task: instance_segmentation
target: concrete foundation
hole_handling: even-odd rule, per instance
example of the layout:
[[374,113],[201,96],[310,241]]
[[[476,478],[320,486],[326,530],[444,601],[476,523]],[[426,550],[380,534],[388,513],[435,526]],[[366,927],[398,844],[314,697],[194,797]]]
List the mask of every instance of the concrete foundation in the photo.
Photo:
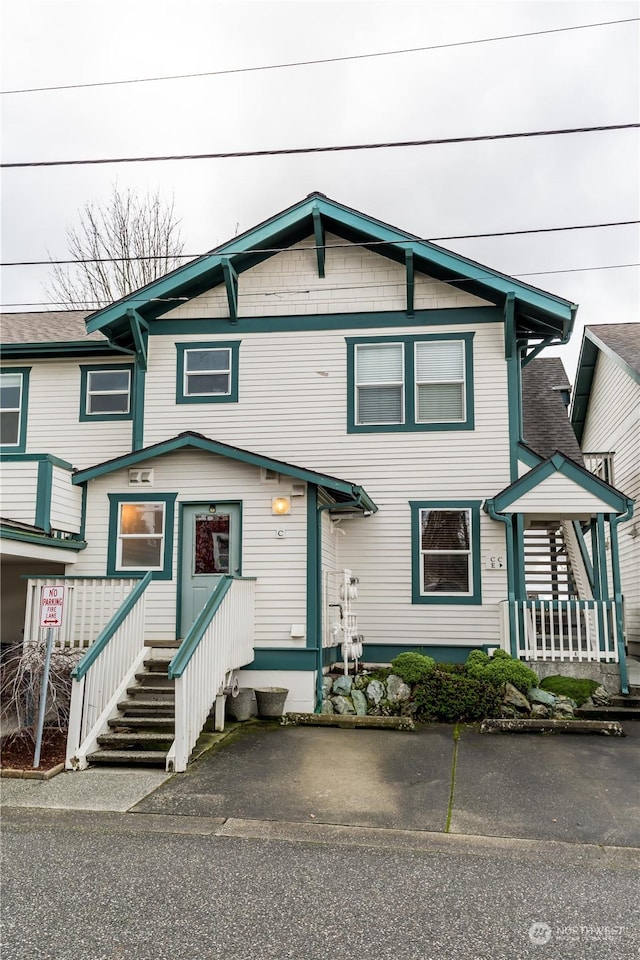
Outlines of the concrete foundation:
[[610,694],[620,694],[620,677],[618,663],[578,662],[550,661],[531,661],[526,664],[536,673],[541,680],[549,676],[560,675],[580,679],[589,679],[600,682]]

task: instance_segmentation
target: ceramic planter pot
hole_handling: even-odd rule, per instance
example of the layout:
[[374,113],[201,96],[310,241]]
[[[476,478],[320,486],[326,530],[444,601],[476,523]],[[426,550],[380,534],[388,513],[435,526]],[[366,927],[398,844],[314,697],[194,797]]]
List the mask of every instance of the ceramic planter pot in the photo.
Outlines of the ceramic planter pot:
[[268,687],[264,688],[256,688],[255,692],[259,717],[263,719],[273,719],[282,717],[284,710],[284,706],[289,692],[287,688],[273,687]]
[[245,687],[240,687],[236,696],[227,696],[226,703],[226,712],[229,718],[236,721],[244,721],[249,720],[252,714],[253,688]]

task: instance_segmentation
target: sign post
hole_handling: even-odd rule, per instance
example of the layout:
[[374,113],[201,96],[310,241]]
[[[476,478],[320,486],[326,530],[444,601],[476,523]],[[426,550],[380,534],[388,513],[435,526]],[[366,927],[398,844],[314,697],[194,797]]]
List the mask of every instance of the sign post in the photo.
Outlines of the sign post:
[[41,593],[41,610],[40,627],[47,627],[47,643],[45,661],[41,685],[38,724],[33,765],[36,769],[39,765],[46,709],[47,692],[54,633],[61,625],[63,617],[65,586],[44,586]]

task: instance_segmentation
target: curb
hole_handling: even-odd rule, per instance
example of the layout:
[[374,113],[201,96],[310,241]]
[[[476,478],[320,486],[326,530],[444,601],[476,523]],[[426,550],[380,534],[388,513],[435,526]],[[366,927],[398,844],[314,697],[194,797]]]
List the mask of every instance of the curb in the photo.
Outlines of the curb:
[[282,725],[321,726],[348,728],[391,729],[405,731],[415,731],[415,723],[411,717],[379,717],[368,715],[321,714],[292,712],[285,714],[281,721]]
[[0,768],[0,778],[15,779],[24,779],[41,780],[46,781],[51,779],[65,770],[65,763],[59,763],[47,771],[43,771],[36,769],[24,770],[9,768]]
[[625,737],[626,735],[620,723],[616,721],[592,720],[555,720],[533,719],[488,719],[483,721],[480,727],[480,733],[544,733],[597,734],[616,737]]

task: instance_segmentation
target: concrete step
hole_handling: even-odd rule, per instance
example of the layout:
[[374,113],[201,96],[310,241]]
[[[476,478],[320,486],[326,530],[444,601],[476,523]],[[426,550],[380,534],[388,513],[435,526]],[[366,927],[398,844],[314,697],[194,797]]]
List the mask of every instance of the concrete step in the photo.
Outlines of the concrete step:
[[175,718],[171,716],[132,716],[130,717],[124,717],[114,718],[108,721],[109,728],[118,730],[123,728],[131,730],[137,729],[141,729],[157,730],[163,732],[175,730]]
[[632,707],[610,706],[608,707],[584,707],[578,708],[575,712],[575,718],[605,720],[640,720],[640,707]]
[[172,716],[175,714],[175,698],[167,696],[160,698],[146,698],[138,697],[131,699],[122,701],[118,703],[118,708],[124,715],[133,714],[140,714]]
[[88,762],[92,764],[103,764],[107,765],[122,764],[133,766],[139,765],[165,767],[167,751],[153,750],[139,750],[133,751],[111,750],[99,750],[87,755]]
[[168,689],[173,690],[175,686],[175,680],[169,679],[165,674],[158,673],[141,672],[143,673],[136,673],[135,677],[141,686],[152,685],[156,686],[161,686]]
[[142,685],[127,688],[127,695],[135,699],[143,698],[144,699],[154,698],[165,699],[168,697],[174,698],[174,686],[144,684]]
[[144,645],[150,648],[170,649],[174,650],[179,648],[181,644],[181,640],[174,640],[170,641],[162,640],[147,640]]
[[148,674],[154,674],[159,673],[166,677],[168,672],[168,668],[172,658],[159,657],[157,658],[148,659],[144,661],[144,667]]
[[109,733],[98,736],[97,741],[101,747],[109,747],[126,750],[131,747],[132,748],[138,745],[154,745],[158,750],[166,743],[167,745],[166,750],[170,747],[174,739],[173,732],[155,732],[142,730],[126,733]]
[[629,708],[640,708],[640,695],[632,695],[626,696],[620,695],[611,697],[611,706]]

